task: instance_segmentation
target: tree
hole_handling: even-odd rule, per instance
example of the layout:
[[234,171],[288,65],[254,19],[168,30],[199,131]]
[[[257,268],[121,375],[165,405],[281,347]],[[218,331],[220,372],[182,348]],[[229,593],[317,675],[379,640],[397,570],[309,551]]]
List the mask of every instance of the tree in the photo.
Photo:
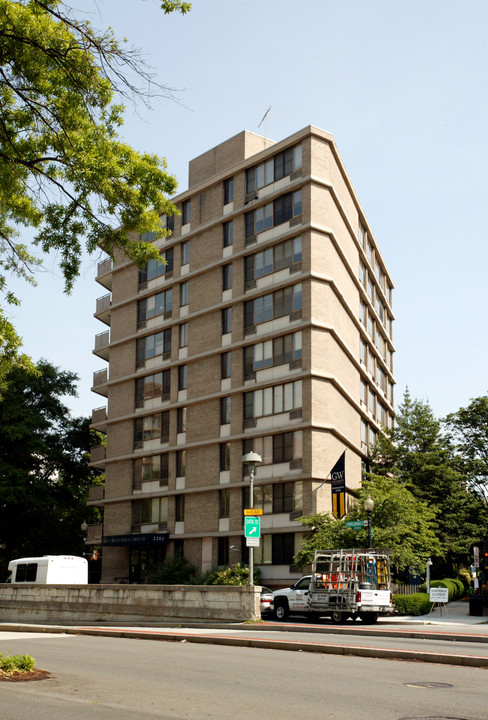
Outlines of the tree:
[[454,447],[442,430],[441,424],[434,416],[428,403],[412,399],[407,389],[397,415],[395,429],[379,436],[377,448],[372,452],[371,471],[384,476],[393,475],[418,499],[425,502],[436,511],[436,534],[442,547],[436,554],[435,569],[441,575],[452,574],[460,564],[466,564],[469,560],[471,547],[483,534],[487,527],[486,518],[479,498],[470,491],[467,478],[463,471],[463,464]]
[[[164,159],[150,153],[139,153],[119,140],[117,132],[123,121],[123,101],[133,93],[143,99],[142,91],[127,79],[135,75],[147,84],[152,81],[136,52],[124,48],[109,30],[99,33],[60,0],[0,0],[0,289],[7,303],[18,302],[8,288],[7,277],[13,273],[33,283],[33,271],[40,262],[20,239],[22,226],[36,229],[35,243],[44,252],[57,251],[68,292],[79,273],[83,242],[89,254],[100,248],[112,256],[120,250],[137,265],[157,256],[159,251],[150,243],[140,241],[139,233],[165,234],[160,225],[160,214],[174,214],[175,209],[167,197],[176,190],[176,181],[167,171]],[[8,368],[17,355],[20,341],[4,310],[0,310],[0,351]],[[180,0],[160,2],[164,13],[187,12],[191,5]],[[151,84],[167,94],[170,89]]]
[[[409,490],[396,478],[370,474],[365,479],[362,487],[358,492],[358,501],[356,506],[347,516],[347,520],[366,520],[366,512],[363,506],[364,500],[369,494],[375,503],[372,515],[372,525],[374,536],[374,546],[391,549],[391,562],[398,575],[410,567],[424,567],[426,559],[433,553],[440,551],[440,545],[435,534],[435,511],[424,502],[415,498]],[[309,565],[313,558],[313,551],[338,548],[367,547],[367,529],[357,531],[346,526],[345,520],[336,520],[327,515],[312,515],[299,520],[312,531],[304,542],[294,561],[300,566]]]
[[462,459],[462,468],[469,478],[470,486],[483,501],[486,509],[488,509],[488,396],[483,396],[471,400],[467,408],[461,408],[455,413],[448,415],[445,422],[451,441],[455,444],[456,448]]
[[7,562],[15,557],[34,555],[67,553],[80,554],[83,548],[83,538],[80,526],[83,520],[92,521],[97,519],[99,510],[87,508],[86,503],[89,486],[101,481],[96,472],[88,467],[90,446],[98,443],[89,428],[89,420],[85,418],[72,418],[61,399],[64,395],[76,395],[75,378],[73,373],[61,371],[43,360],[36,365],[37,373],[17,366],[6,375],[6,386],[0,406],[0,574],[5,577]]

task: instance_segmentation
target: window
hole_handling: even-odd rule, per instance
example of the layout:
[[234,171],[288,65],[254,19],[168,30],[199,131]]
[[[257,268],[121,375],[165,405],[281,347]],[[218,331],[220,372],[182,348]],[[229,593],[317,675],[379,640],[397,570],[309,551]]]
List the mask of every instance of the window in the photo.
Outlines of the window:
[[160,478],[160,461],[161,456],[157,455],[145,457],[134,460],[133,467],[133,480],[135,484],[157,480]]
[[135,384],[135,408],[143,407],[145,401],[154,398],[169,399],[170,393],[170,386],[171,372],[169,369],[164,371],[136,379]]
[[244,323],[245,329],[267,321],[288,315],[302,309],[302,283],[280,289],[275,292],[244,302]]
[[227,379],[231,377],[231,371],[232,355],[230,351],[221,354],[221,379]]
[[279,153],[272,158],[246,171],[246,193],[252,192],[264,186],[280,179],[290,174],[294,171],[302,167],[302,149],[301,144],[287,149]]
[[[167,230],[170,233],[174,231],[174,216],[170,216],[162,215],[160,218],[160,225],[163,230]],[[154,232],[149,233],[141,233],[140,236],[141,241],[146,242],[151,242],[161,236],[160,233]]]
[[179,348],[183,348],[188,346],[188,323],[184,323],[179,326]]
[[302,481],[296,481],[298,482],[278,483],[273,485],[273,512],[277,513],[294,512],[303,510],[303,485]]
[[366,267],[361,261],[359,269],[359,277],[360,281],[364,288],[365,286],[366,288],[367,274]]
[[190,223],[191,217],[191,199],[188,200],[183,202],[182,205],[182,225],[186,225],[186,224]]
[[[263,513],[272,513],[273,509],[273,487],[270,483],[266,485],[254,485],[253,500],[252,507],[263,510]],[[248,486],[243,488],[243,507],[247,508],[251,507],[250,490]]]
[[278,414],[284,412],[288,412],[302,407],[302,380],[244,393],[244,420],[249,420],[264,416]]
[[230,264],[225,264],[222,268],[222,283],[223,291],[225,291],[232,288],[232,263],[228,263]]
[[245,257],[245,282],[251,282],[258,278],[296,264],[302,260],[302,237],[296,237],[252,255]]
[[226,442],[219,445],[219,468],[221,472],[230,470],[230,443]]
[[230,513],[230,493],[229,489],[223,489],[219,491],[219,518],[228,518]]
[[367,345],[365,341],[361,340],[360,341],[360,360],[365,366],[367,363],[367,354],[368,356],[367,349]]
[[176,456],[176,477],[184,477],[186,474],[186,450],[177,451]]
[[161,442],[167,442],[169,439],[169,422],[170,414],[167,410],[166,412],[146,416],[142,418],[136,418],[134,422],[134,447],[141,447],[144,441],[160,438]]
[[189,301],[189,283],[187,280],[186,282],[180,283],[180,307],[182,307],[188,305]]
[[289,462],[302,459],[302,430],[250,439],[243,440],[243,454],[253,451],[256,452],[261,456],[263,465],[269,465],[274,463]]
[[[273,462],[278,463],[289,462],[293,460],[295,456],[294,451],[295,450],[294,443],[297,439],[295,437],[296,433],[290,432],[279,434],[273,436]],[[300,449],[300,453],[299,457],[301,457],[301,436],[299,443]],[[301,431],[299,431],[300,437],[301,435]]]
[[187,389],[188,383],[188,367],[186,364],[178,367],[178,391]]
[[168,497],[155,498],[132,501],[132,525],[137,526],[144,524],[166,524],[168,519]]
[[171,328],[157,333],[138,339],[136,343],[136,367],[143,367],[146,360],[161,355],[169,355],[171,351]]
[[223,223],[223,246],[226,247],[233,245],[233,220]]
[[365,303],[361,301],[360,306],[360,320],[363,325],[366,325],[367,317],[367,307]]
[[233,202],[234,196],[234,181],[233,177],[224,180],[223,184],[224,194],[224,206],[232,202]]
[[231,396],[227,396],[220,399],[220,424],[222,425],[230,423],[231,419]]
[[224,335],[232,332],[232,308],[230,307],[222,310],[222,334]]
[[365,381],[361,379],[360,384],[360,400],[362,404],[366,407],[367,407],[368,394],[368,387]]
[[169,477],[169,453],[165,453],[160,456],[160,480],[168,481]]
[[178,434],[182,433],[186,433],[187,421],[187,407],[181,407],[177,409],[177,432]]
[[16,566],[15,581],[18,582],[35,582],[37,577],[38,563],[21,563]]
[[183,494],[175,495],[175,521],[180,522],[184,521],[185,511],[185,497]]
[[181,265],[189,264],[190,260],[190,241],[186,241],[181,244]]
[[171,272],[173,271],[174,252],[172,248],[160,252],[161,260],[151,260],[142,268],[139,271],[138,281],[140,286],[155,278]]
[[226,537],[218,537],[218,566],[229,566],[229,539]]
[[286,565],[293,564],[294,560],[294,533],[284,533],[282,534],[274,534],[271,536],[272,540],[272,563],[275,565]]
[[302,335],[300,330],[299,332],[289,334],[267,341],[248,346],[244,348],[244,373],[245,377],[249,377],[255,372],[264,368],[289,363],[302,358]]
[[170,288],[169,290],[162,292],[156,294],[138,301],[137,317],[138,327],[139,328],[144,326],[147,320],[160,315],[170,315],[172,310],[172,291]]
[[245,214],[245,237],[247,238],[272,227],[277,226],[301,214],[302,210],[302,191],[299,190],[292,193],[288,193],[279,197],[272,202]]
[[358,233],[358,238],[360,245],[364,248],[366,244],[366,232],[364,228],[361,224],[359,224]]

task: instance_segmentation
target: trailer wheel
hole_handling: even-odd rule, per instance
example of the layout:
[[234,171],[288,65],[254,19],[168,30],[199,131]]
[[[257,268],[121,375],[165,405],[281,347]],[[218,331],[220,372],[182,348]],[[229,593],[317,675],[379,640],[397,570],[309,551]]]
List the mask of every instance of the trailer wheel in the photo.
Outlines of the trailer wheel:
[[334,610],[331,615],[331,619],[332,623],[338,625],[338,624],[342,624],[347,618],[347,614],[340,612],[342,611]]
[[375,624],[378,618],[378,614],[373,612],[364,612],[366,613],[361,613],[360,616],[361,621],[365,624]]
[[289,616],[289,609],[287,600],[280,600],[275,602],[275,609],[274,613],[277,620],[282,621],[286,621]]

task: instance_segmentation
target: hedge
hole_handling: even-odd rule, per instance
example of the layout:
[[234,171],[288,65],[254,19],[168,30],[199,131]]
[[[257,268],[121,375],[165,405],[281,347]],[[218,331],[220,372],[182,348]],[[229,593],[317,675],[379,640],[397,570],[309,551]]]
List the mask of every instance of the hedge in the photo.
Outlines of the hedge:
[[422,615],[427,614],[430,610],[432,605],[429,600],[429,594],[420,592],[419,593],[407,594],[399,594],[393,595],[393,604],[398,613],[404,615]]

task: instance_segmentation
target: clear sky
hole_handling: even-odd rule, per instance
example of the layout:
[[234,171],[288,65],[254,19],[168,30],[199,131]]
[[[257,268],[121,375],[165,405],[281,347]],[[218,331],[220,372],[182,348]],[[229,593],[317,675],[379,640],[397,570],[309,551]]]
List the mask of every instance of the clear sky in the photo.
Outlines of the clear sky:
[[[192,12],[185,16],[165,16],[155,0],[78,0],[72,6],[89,14],[95,28],[113,27],[115,34],[141,50],[160,82],[177,89],[178,102],[154,101],[151,108],[128,106],[120,136],[136,148],[165,156],[182,192],[187,188],[187,161],[244,129],[264,134],[261,120],[268,107],[267,136],[277,141],[310,124],[331,131],[394,282],[396,399],[400,401],[407,384],[413,397],[429,401],[437,417],[443,416],[488,391],[487,374],[488,339],[486,330],[488,253],[487,249],[488,3],[484,0],[412,0],[401,2],[382,0],[194,0]],[[24,349],[35,361],[43,356],[59,367],[79,374],[79,398],[68,402],[74,413],[87,415],[104,400],[90,392],[93,371],[105,366],[92,352],[95,335],[107,328],[93,318],[96,298],[107,292],[94,281],[97,258],[87,258],[72,296],[62,296],[62,282],[53,257],[49,259],[35,289],[15,283],[24,304],[11,315],[24,340]]]

